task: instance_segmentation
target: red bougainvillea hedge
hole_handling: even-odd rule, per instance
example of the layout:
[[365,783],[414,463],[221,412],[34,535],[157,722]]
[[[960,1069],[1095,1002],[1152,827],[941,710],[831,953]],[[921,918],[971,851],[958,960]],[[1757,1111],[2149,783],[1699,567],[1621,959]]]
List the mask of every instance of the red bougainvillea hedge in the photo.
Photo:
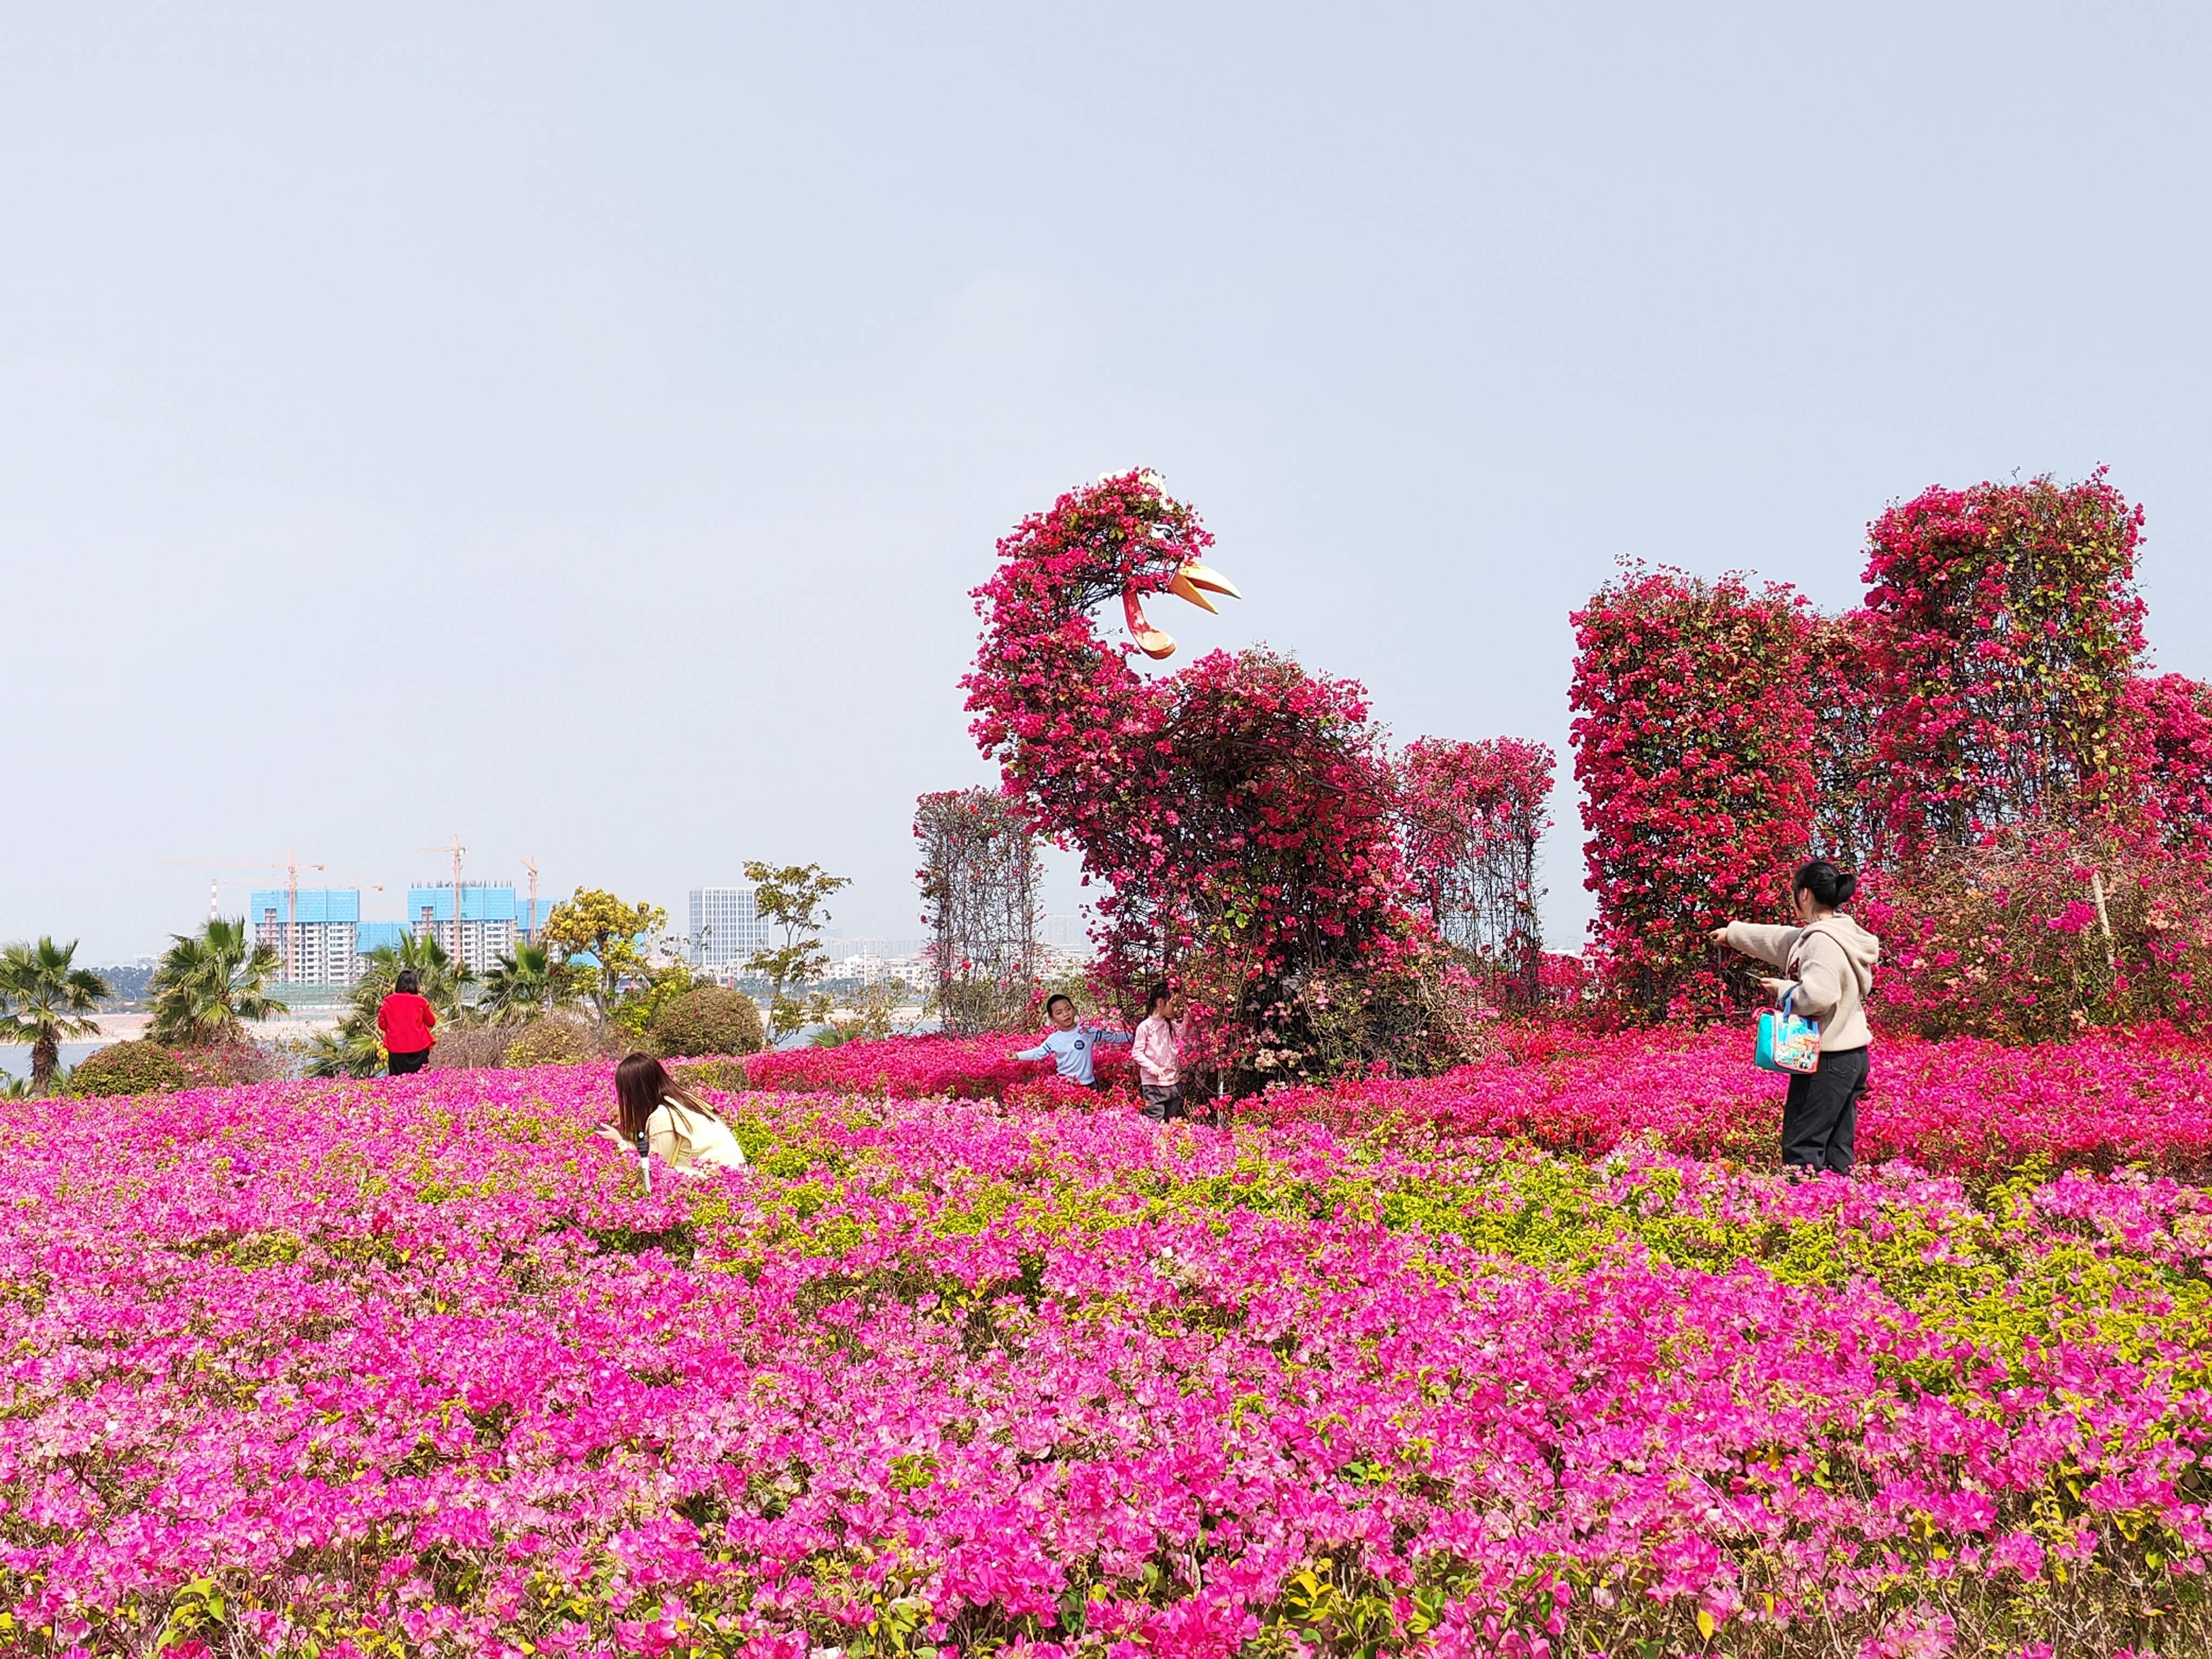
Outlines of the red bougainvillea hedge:
[[1585,793],[1587,885],[1597,897],[1596,940],[1610,993],[1640,1018],[1679,1020],[1709,1017],[1739,1001],[1747,987],[1702,936],[1721,919],[1771,912],[1777,874],[1802,855],[1814,806],[1811,714],[1802,694],[1811,613],[1789,589],[1629,566],[1573,617],[1578,650],[1571,695],[1576,776]]
[[[2050,928],[2124,875],[2130,893],[2184,891],[2197,876],[2163,871],[2160,860],[2212,855],[2212,690],[2181,675],[2150,676],[2135,568],[2143,518],[2100,473],[2074,486],[2046,479],[1924,490],[1869,525],[1864,605],[1838,617],[1820,617],[1790,589],[1629,567],[1576,615],[1575,771],[1585,792],[1587,883],[1599,900],[1595,939],[1614,1004],[1643,1019],[1698,1018],[1732,1006],[1747,988],[1701,935],[1722,917],[1782,918],[1792,867],[1816,854],[1870,873],[1914,936],[1881,988],[1893,1014],[1919,1020],[1979,982],[1966,972],[2051,958]],[[2107,914],[2094,934],[2094,951],[2022,991],[2057,999],[2027,1024],[2057,1030],[2124,1020],[2150,996],[2164,1015],[2198,1022],[2187,950],[2158,935],[2172,909],[2148,904],[2133,975]],[[2027,897],[2019,850],[2054,835],[2076,837]],[[1994,994],[1961,1004],[1985,1030],[2015,1025]],[[2026,929],[1990,940],[1951,933],[1982,926]]]

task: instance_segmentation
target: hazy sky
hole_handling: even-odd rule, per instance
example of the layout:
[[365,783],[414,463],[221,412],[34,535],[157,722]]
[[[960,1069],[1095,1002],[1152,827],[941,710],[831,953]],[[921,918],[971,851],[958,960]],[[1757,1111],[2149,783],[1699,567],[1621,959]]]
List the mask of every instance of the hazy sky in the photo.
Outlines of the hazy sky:
[[[1263,639],[1365,684],[1397,736],[1528,734],[1565,749],[1570,611],[1621,555],[1790,579],[1832,607],[1856,597],[1865,520],[1928,483],[2109,465],[2150,516],[2143,579],[2162,665],[2212,674],[2207,252],[2212,34],[2202,6],[11,6],[0,14],[0,531],[9,810],[0,815],[0,939],[51,931],[104,962],[149,950],[205,914],[206,874],[162,860],[307,858],[392,890],[450,867],[420,848],[461,835],[471,876],[601,884],[670,905],[750,857],[819,861],[856,879],[836,921],[852,932],[915,933],[909,814],[917,792],[985,780],[957,692],[995,537],[1073,483],[1141,462],[1202,511],[1247,598],[1217,621],[1155,609],[1193,651]],[[1554,935],[1571,944],[1586,917],[1571,785],[1551,866]]]

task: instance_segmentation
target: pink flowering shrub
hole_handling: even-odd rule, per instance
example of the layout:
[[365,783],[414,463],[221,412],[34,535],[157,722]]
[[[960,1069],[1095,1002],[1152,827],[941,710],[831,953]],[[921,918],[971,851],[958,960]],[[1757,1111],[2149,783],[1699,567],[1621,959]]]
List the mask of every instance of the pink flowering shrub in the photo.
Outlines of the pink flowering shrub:
[[1734,575],[1713,581],[1631,565],[1573,616],[1577,650],[1571,699],[1576,777],[1586,793],[1585,886],[1597,896],[1595,938],[1610,994],[1630,1017],[1648,1022],[1710,1018],[1739,1004],[1749,988],[1745,970],[1706,944],[1705,932],[1730,918],[1778,919],[1793,872],[1805,854],[1816,794],[1810,755],[1811,717],[1804,697],[1809,612],[1787,588],[1752,589]]
[[[745,1062],[747,1083],[755,1090],[909,1098],[933,1097],[999,1101],[1011,1098],[1033,1105],[1097,1106],[1097,1095],[1058,1079],[1053,1062],[1017,1060],[1014,1054],[1042,1040],[1042,1024],[1032,1031],[967,1036],[927,1036],[853,1042],[834,1047],[781,1049],[751,1056]],[[1094,1051],[1095,1073],[1125,1093],[1133,1086],[1133,1070],[1127,1047],[1102,1047]]]
[[1938,1037],[1965,1033],[2021,1043],[2063,1039],[2090,1027],[2166,1022],[2187,1030],[2203,1027],[2212,1010],[2212,924],[2203,862],[2177,860],[2154,844],[2053,827],[2000,835],[1977,847],[1930,857],[1901,874],[1877,878],[1856,906],[1857,917],[1885,941],[1875,974],[1874,1011],[1885,1027]]
[[[1784,1080],[1751,1067],[1749,1022],[1741,1026],[1595,1037],[1571,1028],[1527,1026],[1482,1061],[1432,1078],[1280,1091],[1237,1104],[1239,1121],[1322,1123],[1339,1133],[1400,1133],[1517,1139],[1557,1152],[1596,1155],[1646,1139],[1681,1154],[1773,1164]],[[1859,1109],[1856,1148],[1863,1164],[1895,1158],[1962,1176],[1989,1177],[2033,1165],[2106,1170],[2132,1164],[2196,1179],[2212,1179],[2212,1080],[2203,1045],[2152,1031],[2097,1033],[2069,1044],[2020,1048],[1963,1037],[1935,1043],[1905,1037],[1876,1044],[1869,1095]]]
[[[1676,1153],[1774,1164],[1782,1080],[1750,1066],[1750,1018],[1740,1024],[1694,1031],[1641,1030],[1607,1034],[1564,1023],[1506,1024],[1485,1058],[1426,1079],[1376,1079],[1276,1090],[1234,1103],[1240,1123],[1318,1122],[1341,1134],[1382,1133],[1390,1125],[1436,1135],[1518,1139],[1557,1153],[1599,1154],[1647,1137]],[[2154,1025],[2138,1032],[2094,1033],[2072,1043],[2019,1049],[1979,1041],[1884,1037],[1877,1049],[1872,1091],[1858,1121],[1862,1159],[1900,1158],[1959,1175],[1997,1176],[2039,1160],[2052,1167],[2110,1170],[2129,1163],[2212,1180],[2212,1121],[2203,1045]],[[1097,1109],[1098,1096],[1056,1083],[1047,1064],[1009,1058],[1028,1038],[951,1039],[926,1036],[755,1056],[747,1062],[753,1086],[885,1097],[1012,1100]],[[1101,1072],[1126,1078],[1127,1051],[1102,1050]]]
[[2015,1180],[1978,1201],[1956,1182],[1899,1165],[1866,1179],[1803,1184],[1635,1146],[1595,1161],[1282,1127],[1162,1132],[1131,1114],[1039,1114],[977,1103],[747,1095],[726,1102],[751,1167],[641,1189],[635,1158],[589,1133],[608,1109],[609,1073],[600,1066],[255,1088],[27,1107],[0,1179],[8,1407],[0,1416],[0,1601],[16,1651],[505,1655],[1116,1655],[1915,1652],[2118,1650],[2150,1627],[2173,1654],[2210,1642],[2202,1470],[2212,1438],[2201,1381],[2212,1362],[2212,1199],[2146,1176]]
[[[1896,931],[1881,980],[1887,1018],[1900,1029],[2045,1038],[2157,1018],[2194,1025],[2207,1012],[2194,991],[2197,875],[2158,855],[2212,856],[2212,692],[2180,676],[2141,677],[2144,609],[2133,581],[2143,516],[2097,473],[2080,484],[1985,483],[1961,491],[1935,487],[1886,511],[1869,527],[1864,605],[1839,617],[1817,617],[1786,591],[1631,568],[1577,614],[1577,775],[1587,793],[1589,884],[1601,898],[1596,940],[1610,994],[1632,1018],[1714,1017],[1749,999],[1741,964],[1710,955],[1699,934],[1710,920],[1772,915],[1795,861],[1816,854],[1862,873],[1878,932]],[[2087,940],[2070,891],[2100,870],[2119,896]]]
[[2212,855],[2212,687],[2180,674],[2137,677],[2130,682],[2124,695],[2134,751],[2130,757],[2145,812],[2165,845],[2179,854],[2200,860]]
[[1814,799],[1810,848],[1818,855],[1855,872],[1876,864],[1886,841],[1879,750],[1883,704],[1878,680],[1885,648],[1884,619],[1862,608],[1837,616],[1812,617],[1808,624],[1802,695],[1811,720],[1807,757],[1813,775]]

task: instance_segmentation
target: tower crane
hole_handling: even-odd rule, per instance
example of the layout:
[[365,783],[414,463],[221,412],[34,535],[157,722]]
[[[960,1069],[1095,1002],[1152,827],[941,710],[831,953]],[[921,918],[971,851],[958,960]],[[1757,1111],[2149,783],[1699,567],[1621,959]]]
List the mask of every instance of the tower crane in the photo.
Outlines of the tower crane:
[[[163,864],[175,866],[223,870],[262,871],[283,871],[287,878],[287,913],[285,932],[285,976],[287,982],[297,981],[297,904],[300,870],[304,864],[290,851],[283,862],[191,860],[166,860]],[[210,878],[210,921],[216,919],[218,878]],[[327,867],[320,861],[308,861],[303,866],[316,872]]]
[[[456,972],[466,970],[463,951],[462,904],[462,860],[465,849],[457,832],[449,846],[416,848],[414,851],[450,853],[453,860],[453,879],[454,938],[453,960]],[[434,924],[431,933],[434,939]]]

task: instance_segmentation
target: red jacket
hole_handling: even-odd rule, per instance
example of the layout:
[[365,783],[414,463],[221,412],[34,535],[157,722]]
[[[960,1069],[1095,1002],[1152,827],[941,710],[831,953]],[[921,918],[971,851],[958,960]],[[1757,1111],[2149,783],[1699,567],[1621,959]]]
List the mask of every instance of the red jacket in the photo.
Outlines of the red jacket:
[[380,1006],[376,1020],[387,1052],[403,1054],[422,1052],[434,1046],[432,1032],[437,1019],[430,1003],[418,994],[395,992],[386,996]]

